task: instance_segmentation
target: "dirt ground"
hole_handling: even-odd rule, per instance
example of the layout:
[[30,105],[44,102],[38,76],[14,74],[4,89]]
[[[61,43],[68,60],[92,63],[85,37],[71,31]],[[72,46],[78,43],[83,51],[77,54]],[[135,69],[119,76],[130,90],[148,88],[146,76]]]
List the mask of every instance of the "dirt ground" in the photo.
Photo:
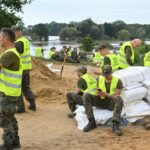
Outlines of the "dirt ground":
[[[69,91],[73,91],[77,80],[76,72],[74,71],[77,66],[69,65],[65,66],[62,79],[59,79],[58,74],[56,75],[51,72],[38,60],[34,59],[33,62],[33,70],[31,73],[31,85],[36,97],[38,112],[32,112],[27,110],[27,112],[23,114],[16,115],[18,120],[19,126],[19,133],[22,147],[21,150],[85,150],[83,149],[90,150],[150,150],[150,131],[146,131],[141,127],[131,127],[133,126],[124,127],[123,130],[124,135],[121,137],[117,137],[112,134],[111,128],[103,127],[98,126],[95,130],[85,133],[77,129],[77,125],[75,120],[67,118],[67,114],[69,110],[66,103],[65,94]],[[61,65],[53,65],[57,68],[61,68]],[[93,67],[88,67],[90,74]],[[0,130],[1,135],[3,130]]]

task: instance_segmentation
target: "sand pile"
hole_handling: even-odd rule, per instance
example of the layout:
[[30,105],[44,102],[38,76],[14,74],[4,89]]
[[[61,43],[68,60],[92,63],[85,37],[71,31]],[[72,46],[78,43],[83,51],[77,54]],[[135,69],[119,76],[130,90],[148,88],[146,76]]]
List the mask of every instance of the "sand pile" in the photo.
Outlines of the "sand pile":
[[55,73],[51,72],[41,60],[37,58],[33,58],[32,60],[33,68],[30,74],[31,76],[31,88],[32,88],[37,100],[40,101],[49,103],[56,102],[62,102],[62,103],[66,101],[65,96],[66,92],[68,91],[67,87],[68,83],[68,81],[64,79],[60,79]]

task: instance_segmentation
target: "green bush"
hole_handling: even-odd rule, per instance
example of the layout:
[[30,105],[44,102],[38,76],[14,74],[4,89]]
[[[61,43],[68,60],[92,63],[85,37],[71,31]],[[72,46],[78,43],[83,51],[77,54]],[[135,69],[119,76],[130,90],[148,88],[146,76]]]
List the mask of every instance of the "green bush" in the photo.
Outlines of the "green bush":
[[81,41],[82,46],[81,46],[83,50],[88,51],[92,51],[94,44],[93,39],[89,36],[85,36],[87,37],[84,37]]

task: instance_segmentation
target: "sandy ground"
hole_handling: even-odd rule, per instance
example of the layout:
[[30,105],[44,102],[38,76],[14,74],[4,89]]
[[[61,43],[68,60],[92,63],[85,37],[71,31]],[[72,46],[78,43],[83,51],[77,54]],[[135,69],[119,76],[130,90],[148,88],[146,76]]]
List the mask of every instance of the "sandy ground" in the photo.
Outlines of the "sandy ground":
[[[67,118],[67,114],[69,111],[66,102],[65,96],[66,92],[71,91],[75,88],[75,84],[77,80],[76,75],[74,71],[77,66],[66,65],[64,69],[63,75],[63,79],[60,79],[53,74],[48,72],[41,62],[34,60],[34,68],[31,74],[31,84],[34,92],[36,96],[38,111],[34,112],[28,111],[24,114],[16,115],[18,120],[19,126],[19,133],[22,147],[21,150],[85,150],[83,149],[90,150],[150,150],[150,131],[146,131],[141,127],[131,127],[133,126],[124,127],[123,130],[124,135],[121,137],[117,137],[113,135],[110,128],[98,126],[96,129],[88,133],[84,133],[77,129],[77,125],[75,120]],[[55,65],[55,67],[60,68],[62,65]],[[91,67],[88,66],[90,72],[91,74]],[[1,135],[3,130],[0,130]]]

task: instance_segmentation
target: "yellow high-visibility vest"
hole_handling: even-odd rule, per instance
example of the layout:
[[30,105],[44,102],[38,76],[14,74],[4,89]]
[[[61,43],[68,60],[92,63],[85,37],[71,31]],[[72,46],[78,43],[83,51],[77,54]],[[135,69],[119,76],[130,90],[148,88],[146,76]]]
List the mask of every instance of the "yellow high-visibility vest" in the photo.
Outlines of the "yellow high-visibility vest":
[[[20,61],[20,66],[18,71],[13,71],[8,69],[4,67],[1,68],[0,73],[0,91],[4,93],[7,96],[12,96],[17,97],[21,95],[21,91],[22,77],[22,71],[23,73],[21,66],[22,68],[21,63],[21,59]],[[15,48],[10,48],[12,49],[6,50],[3,54],[2,52],[1,56],[5,53],[9,51],[10,51],[16,54],[19,58],[20,60],[19,54]]]
[[112,70],[114,71],[118,70],[119,66],[119,63],[117,55],[116,55],[112,53],[112,54],[107,55],[108,58],[110,59],[111,63]]
[[50,58],[54,55],[56,54],[55,51],[50,50],[49,53]]
[[131,47],[132,52],[132,56],[131,57],[132,63],[134,63],[135,56],[133,48],[131,43],[129,42],[125,42],[121,47],[118,54],[119,67],[124,69],[125,68],[129,67],[130,66],[127,61],[126,59],[125,48],[127,46]]
[[95,63],[101,62],[102,57],[101,56],[99,52],[95,52],[94,54],[93,61]]
[[145,54],[144,61],[144,66],[150,67],[150,50],[149,52]]
[[42,48],[41,47],[37,47],[36,49],[35,47],[35,56],[38,57],[43,57]]
[[[119,81],[118,77],[113,76],[110,87],[110,93],[111,95],[115,95],[116,89],[117,89],[118,79]],[[104,76],[100,76],[99,79],[99,85],[98,83],[99,88],[103,91],[101,92],[106,92],[105,79],[105,77]],[[104,99],[104,97],[100,97],[103,99]]]
[[84,92],[82,93],[89,93],[93,95],[96,95],[96,91],[97,83],[96,79],[95,79],[89,75],[88,74],[84,74],[82,77],[85,81],[87,85],[87,89],[82,91]]
[[29,41],[24,37],[22,37],[18,39],[17,40],[16,42],[20,41],[23,42],[24,48],[23,54],[22,52],[20,55],[20,56],[22,63],[22,69],[24,70],[28,70],[32,69],[32,64],[30,52],[30,46]]

